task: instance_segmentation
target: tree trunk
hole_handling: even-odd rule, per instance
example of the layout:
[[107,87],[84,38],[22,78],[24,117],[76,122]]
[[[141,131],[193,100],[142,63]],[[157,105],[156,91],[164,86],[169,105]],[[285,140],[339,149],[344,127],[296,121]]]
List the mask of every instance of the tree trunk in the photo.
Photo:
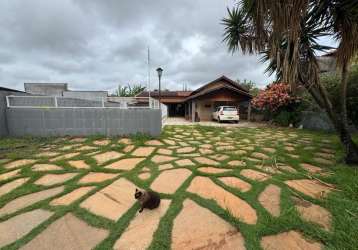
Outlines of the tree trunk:
[[344,123],[343,117],[338,115],[334,112],[332,104],[329,99],[328,94],[322,85],[319,83],[312,85],[302,82],[305,87],[319,106],[325,110],[328,116],[335,128],[339,136],[340,140],[343,145],[345,149],[346,154],[345,161],[348,164],[358,164],[358,146],[354,142],[348,129],[347,123]]
[[338,124],[339,130],[341,140],[343,143],[345,147],[346,153],[346,163],[353,163],[351,164],[357,163],[358,165],[358,147],[353,141],[348,129],[347,106],[347,96],[348,74],[348,63],[344,63],[342,66],[341,81],[341,94],[340,101],[341,99],[340,108],[340,116],[341,124]]
[[[346,154],[345,161],[348,164],[358,164],[358,147],[353,140],[351,134],[348,129],[347,122],[342,115],[342,113],[338,115],[334,112],[332,104],[329,99],[328,94],[324,87],[318,82],[318,90],[324,104],[324,107],[338,134],[341,142],[345,149]],[[346,96],[342,99],[346,100]]]

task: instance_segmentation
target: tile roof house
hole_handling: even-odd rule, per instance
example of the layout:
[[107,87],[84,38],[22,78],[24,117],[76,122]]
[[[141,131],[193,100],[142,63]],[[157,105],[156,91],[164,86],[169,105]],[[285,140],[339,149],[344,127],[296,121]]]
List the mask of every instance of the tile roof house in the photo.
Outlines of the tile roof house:
[[[193,91],[161,91],[161,103],[167,105],[168,109],[168,116],[171,117],[180,116],[193,121],[201,120],[202,121],[211,120],[211,115],[215,108],[222,105],[227,105],[239,107],[241,119],[246,119],[250,114],[250,101],[252,98],[248,90],[247,90],[234,81],[225,76],[222,76],[212,81]],[[159,99],[159,91],[153,91],[149,95],[155,99]],[[136,96],[139,97],[148,97],[149,93],[145,91]]]

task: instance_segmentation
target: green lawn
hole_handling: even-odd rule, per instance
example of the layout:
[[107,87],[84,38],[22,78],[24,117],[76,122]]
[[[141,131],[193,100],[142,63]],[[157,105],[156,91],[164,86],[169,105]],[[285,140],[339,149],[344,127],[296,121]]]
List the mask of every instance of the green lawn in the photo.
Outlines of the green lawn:
[[[155,145],[155,150],[132,169],[127,171],[103,168],[107,165],[119,159],[114,159],[99,165],[90,153],[95,152],[117,151],[124,154],[123,158],[128,158],[133,150],[127,153],[122,150],[128,145],[118,142],[119,138],[111,138],[108,145],[94,145],[94,141],[105,138],[97,137],[89,137],[83,142],[71,142],[69,138],[10,138],[0,139],[0,176],[13,170],[6,168],[7,163],[20,159],[36,159],[38,163],[49,163],[59,165],[63,170],[45,171],[38,172],[31,169],[34,163],[18,167],[22,170],[14,177],[0,181],[0,187],[19,178],[29,177],[29,181],[0,197],[0,208],[15,199],[24,195],[49,188],[33,184],[45,174],[78,173],[75,177],[65,183],[65,191],[54,197],[43,200],[7,215],[0,217],[0,223],[25,212],[40,208],[53,211],[54,215],[20,239],[4,247],[4,249],[16,249],[28,243],[66,213],[71,212],[90,225],[108,230],[110,235],[97,245],[96,249],[111,249],[136,215],[140,204],[135,204],[116,221],[94,214],[79,206],[86,199],[118,179],[125,178],[139,187],[148,189],[154,180],[163,172],[158,169],[158,164],[150,160],[160,148],[172,150],[172,158],[193,160],[195,166],[180,167],[174,161],[170,162],[176,168],[187,168],[192,173],[173,194],[161,193],[161,197],[171,199],[171,206],[161,219],[149,248],[154,249],[169,249],[171,244],[173,221],[182,209],[184,200],[189,198],[201,206],[206,208],[239,230],[244,238],[246,249],[261,249],[260,241],[263,236],[273,235],[292,230],[298,231],[307,239],[319,242],[327,249],[357,249],[358,229],[358,168],[349,167],[342,163],[343,153],[337,137],[331,134],[292,129],[266,128],[227,128],[192,126],[167,126],[159,138],[163,145]],[[197,194],[186,191],[196,176],[207,176],[218,186],[246,201],[257,213],[257,224],[251,225],[243,222],[224,209],[215,200],[205,199]],[[327,209],[332,215],[331,230],[327,231],[318,225],[302,219],[295,207],[292,197],[303,199]],[[166,143],[165,138],[174,141],[176,146],[183,147],[179,143],[186,143],[195,149],[192,153],[214,159],[213,155],[217,154],[229,156],[224,160],[218,160],[219,165],[214,167],[229,169],[228,172],[213,174],[201,172],[197,169],[206,165],[195,161],[195,157],[177,153],[177,149]],[[312,197],[288,187],[284,181],[306,179],[319,180],[323,185],[334,184],[334,190],[325,197]],[[258,196],[270,183],[281,188],[280,216],[274,218],[258,201]],[[68,206],[53,206],[49,204],[52,200],[83,186],[90,186],[95,188]],[[118,173],[119,177],[99,183],[79,184],[78,181],[89,172]],[[95,148],[77,152],[81,153],[72,158],[50,162],[51,157],[36,157],[39,152],[58,152],[62,155],[75,152],[85,144]],[[217,178],[226,176],[238,177],[253,187],[245,193],[226,185]],[[255,181],[240,174],[243,169],[252,169],[270,174],[271,178],[264,181]],[[325,153],[330,151],[334,152],[333,164],[321,163],[314,160],[318,153]],[[139,135],[130,138],[135,148],[142,146],[151,138]],[[83,160],[91,167],[88,169],[76,169],[69,164],[69,160]],[[318,173],[310,173],[300,166],[301,163],[309,163],[323,169]],[[297,171],[292,172],[281,170],[277,173],[266,172],[284,163]],[[270,157],[264,160],[252,161],[252,152],[260,152]],[[146,166],[150,171],[150,177],[144,181],[137,176]],[[229,167],[227,163],[234,160],[245,161],[246,167]],[[213,153],[201,153],[199,149],[201,144],[211,144]],[[234,149],[219,148],[218,142],[230,144]],[[275,152],[266,152],[263,148],[275,149]],[[75,145],[75,147],[62,150],[66,145]],[[238,154],[237,150],[244,150],[243,154]],[[268,166],[268,169],[260,169],[260,166]],[[50,188],[64,185],[60,183]],[[252,151],[246,147],[253,147]]]

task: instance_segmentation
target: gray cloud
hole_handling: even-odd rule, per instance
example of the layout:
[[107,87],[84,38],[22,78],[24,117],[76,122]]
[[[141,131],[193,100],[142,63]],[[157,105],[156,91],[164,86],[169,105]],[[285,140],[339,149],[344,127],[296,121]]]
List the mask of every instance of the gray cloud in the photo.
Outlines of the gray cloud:
[[108,0],[104,1],[90,0],[63,0],[59,1],[37,0],[28,1],[13,0],[0,2],[0,32],[3,36],[0,40],[0,76],[1,86],[23,89],[23,82],[68,82],[71,89],[108,90],[113,89],[119,84],[147,84],[147,46],[151,51],[151,69],[152,89],[157,85],[156,69],[159,65],[164,68],[163,83],[164,87],[170,89],[181,89],[184,82],[193,89],[224,74],[234,79],[251,79],[263,87],[273,79],[264,74],[265,65],[260,64],[257,57],[239,54],[231,55],[222,41],[223,26],[219,24],[226,13],[226,7],[234,4],[235,0],[174,0],[170,1],[164,0]]

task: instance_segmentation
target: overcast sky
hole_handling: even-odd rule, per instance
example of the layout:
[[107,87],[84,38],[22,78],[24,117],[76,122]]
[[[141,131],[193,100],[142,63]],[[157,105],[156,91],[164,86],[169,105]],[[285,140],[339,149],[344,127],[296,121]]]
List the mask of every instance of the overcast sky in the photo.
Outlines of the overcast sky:
[[23,82],[67,82],[72,90],[112,90],[119,84],[147,84],[147,46],[151,48],[151,88],[157,87],[157,76],[155,70],[159,66],[164,69],[163,78],[164,89],[180,90],[185,82],[190,89],[194,89],[224,74],[233,79],[246,79],[254,81],[260,86],[265,86],[273,79],[264,74],[265,66],[259,63],[257,57],[239,54],[231,55],[222,41],[223,27],[220,23],[226,12],[227,6],[233,6],[234,0],[62,0],[58,1],[44,0],[0,0],[0,86],[23,89]]

